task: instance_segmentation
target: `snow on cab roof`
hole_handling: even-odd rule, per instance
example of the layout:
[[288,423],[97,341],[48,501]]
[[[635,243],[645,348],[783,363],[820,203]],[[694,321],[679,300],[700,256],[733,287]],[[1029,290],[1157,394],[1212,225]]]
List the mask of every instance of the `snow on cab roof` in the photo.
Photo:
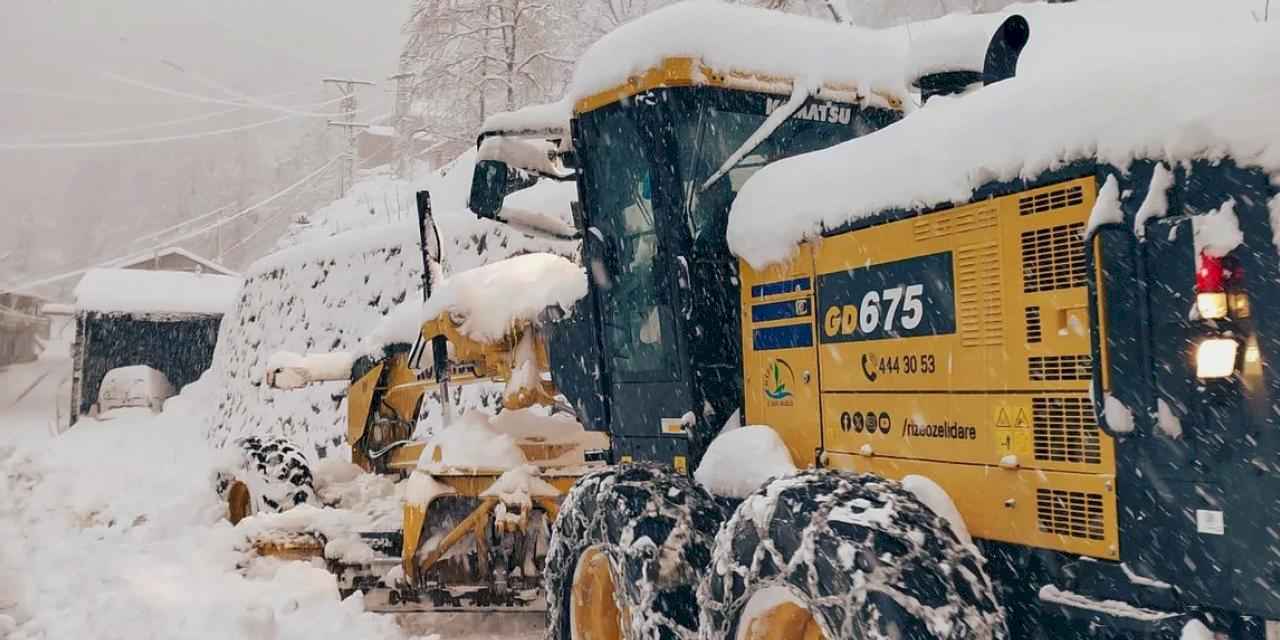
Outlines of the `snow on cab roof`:
[[901,29],[876,31],[767,10],[719,2],[693,1],[668,6],[617,28],[588,48],[580,58],[568,93],[577,102],[625,84],[631,78],[672,58],[691,58],[720,73],[736,72],[775,78],[799,78],[813,86],[854,86],[863,96],[875,93],[902,99],[907,93],[903,74],[908,41]]
[[1280,32],[1275,24],[1259,23],[1246,11],[1227,12],[1215,4],[1195,5],[1189,2],[1137,0],[1130,3],[1090,2],[1056,5],[1014,5],[1010,8],[1028,19],[1032,33],[1018,65],[1017,76],[960,97],[937,97],[898,123],[865,137],[769,165],[749,179],[733,204],[727,233],[730,250],[757,268],[788,260],[799,242],[857,219],[889,208],[921,208],[969,200],[977,187],[990,182],[1032,177],[1075,160],[1091,158],[1123,168],[1138,157],[1174,163],[1231,156],[1240,164],[1280,171],[1280,119],[1274,116],[1280,98]]
[[1030,40],[1018,63],[1018,76],[960,97],[939,97],[895,124],[869,136],[766,166],[750,178],[733,204],[727,235],[731,250],[757,268],[789,259],[797,243],[875,212],[898,207],[913,209],[969,200],[976,188],[994,180],[1028,178],[1088,156],[1123,169],[1136,157],[1173,162],[1233,156],[1237,162],[1275,172],[1280,166],[1280,120],[1274,113],[1280,94],[1280,33],[1274,24],[1258,23],[1247,13],[1222,13],[1218,5],[1195,6],[1168,1],[1143,0],[1128,4],[1090,3],[1010,6],[1030,22]]
[[76,310],[107,313],[172,314],[197,314],[220,315],[231,309],[235,303],[241,284],[241,279],[229,276],[170,271],[157,271],[137,269],[100,269],[89,270],[77,285],[74,292]]

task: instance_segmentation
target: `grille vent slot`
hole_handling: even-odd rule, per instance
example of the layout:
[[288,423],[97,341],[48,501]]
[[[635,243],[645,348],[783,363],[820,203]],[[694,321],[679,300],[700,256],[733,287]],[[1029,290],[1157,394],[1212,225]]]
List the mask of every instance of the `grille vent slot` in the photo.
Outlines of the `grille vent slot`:
[[966,347],[997,346],[1003,344],[1003,324],[1001,275],[998,244],[993,242],[962,247],[956,250],[958,325],[962,345]]
[[1090,540],[1105,540],[1105,520],[1103,510],[1103,498],[1101,494],[1040,488],[1036,491],[1038,524],[1040,532]]
[[1042,330],[1041,311],[1039,306],[1027,306],[1025,310],[1026,338],[1026,343],[1038,343],[1042,342]]
[[1032,356],[1028,358],[1028,375],[1031,381],[1075,381],[1091,379],[1091,356],[1086,354],[1078,355],[1046,356]]
[[1020,237],[1024,292],[1032,293],[1087,286],[1087,264],[1083,236],[1084,222],[1069,224],[1024,231]]
[[945,213],[928,214],[918,217],[914,223],[913,228],[916,240],[924,240],[942,237],[996,226],[997,218],[996,213],[993,207],[983,207],[981,208],[968,208],[960,211]]
[[1069,188],[1059,189],[1025,197],[1019,199],[1019,215],[1026,215],[1035,214],[1082,204],[1084,199],[1082,187],[1078,185]]
[[1032,399],[1032,422],[1035,459],[1041,461],[1092,464],[1101,464],[1100,434],[1095,422],[1093,408],[1089,399],[1084,397],[1037,397]]

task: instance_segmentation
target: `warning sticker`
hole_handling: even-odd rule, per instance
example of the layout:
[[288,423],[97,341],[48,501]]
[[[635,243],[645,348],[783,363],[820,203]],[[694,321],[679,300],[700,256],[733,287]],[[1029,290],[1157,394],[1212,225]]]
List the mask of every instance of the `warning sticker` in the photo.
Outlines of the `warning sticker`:
[[1017,456],[1030,455],[1032,450],[1032,440],[1031,427],[1026,408],[1006,405],[998,405],[995,410],[993,419],[995,429],[997,449],[1000,456],[1013,455]]

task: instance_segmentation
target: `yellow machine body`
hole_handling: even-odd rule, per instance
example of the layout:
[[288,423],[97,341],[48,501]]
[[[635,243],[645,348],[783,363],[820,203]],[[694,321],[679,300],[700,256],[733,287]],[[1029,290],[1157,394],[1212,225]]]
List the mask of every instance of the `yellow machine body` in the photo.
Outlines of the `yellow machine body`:
[[1084,234],[1096,191],[1093,178],[1084,178],[836,233],[802,245],[789,263],[757,271],[741,263],[745,411],[749,422],[774,426],[799,462],[899,478],[913,474],[927,477],[946,489],[975,537],[1102,558],[1118,558],[1114,449],[1111,439],[1096,427],[1089,390],[1092,371],[1088,287],[1090,277]]

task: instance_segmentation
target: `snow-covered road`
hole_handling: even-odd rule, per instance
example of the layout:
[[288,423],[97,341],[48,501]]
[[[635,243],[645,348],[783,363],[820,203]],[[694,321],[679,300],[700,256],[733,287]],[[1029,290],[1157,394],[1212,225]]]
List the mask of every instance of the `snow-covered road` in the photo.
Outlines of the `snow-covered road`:
[[67,400],[71,370],[69,350],[75,327],[62,319],[54,323],[51,342],[38,361],[0,368],[0,444],[36,444],[47,440],[57,432],[59,418],[64,420],[69,407]]
[[70,370],[65,343],[55,343],[39,362],[11,367],[0,373],[0,639],[47,639],[244,638],[254,640],[338,638],[382,639],[425,638],[490,640],[539,637],[543,626],[541,615],[481,614],[418,614],[398,616],[365,612],[359,595],[340,602],[333,577],[320,566],[269,559],[246,561],[244,532],[225,521],[210,478],[219,456],[205,440],[194,408],[175,398],[160,417],[143,413],[104,422],[85,420],[57,436],[58,385]]

